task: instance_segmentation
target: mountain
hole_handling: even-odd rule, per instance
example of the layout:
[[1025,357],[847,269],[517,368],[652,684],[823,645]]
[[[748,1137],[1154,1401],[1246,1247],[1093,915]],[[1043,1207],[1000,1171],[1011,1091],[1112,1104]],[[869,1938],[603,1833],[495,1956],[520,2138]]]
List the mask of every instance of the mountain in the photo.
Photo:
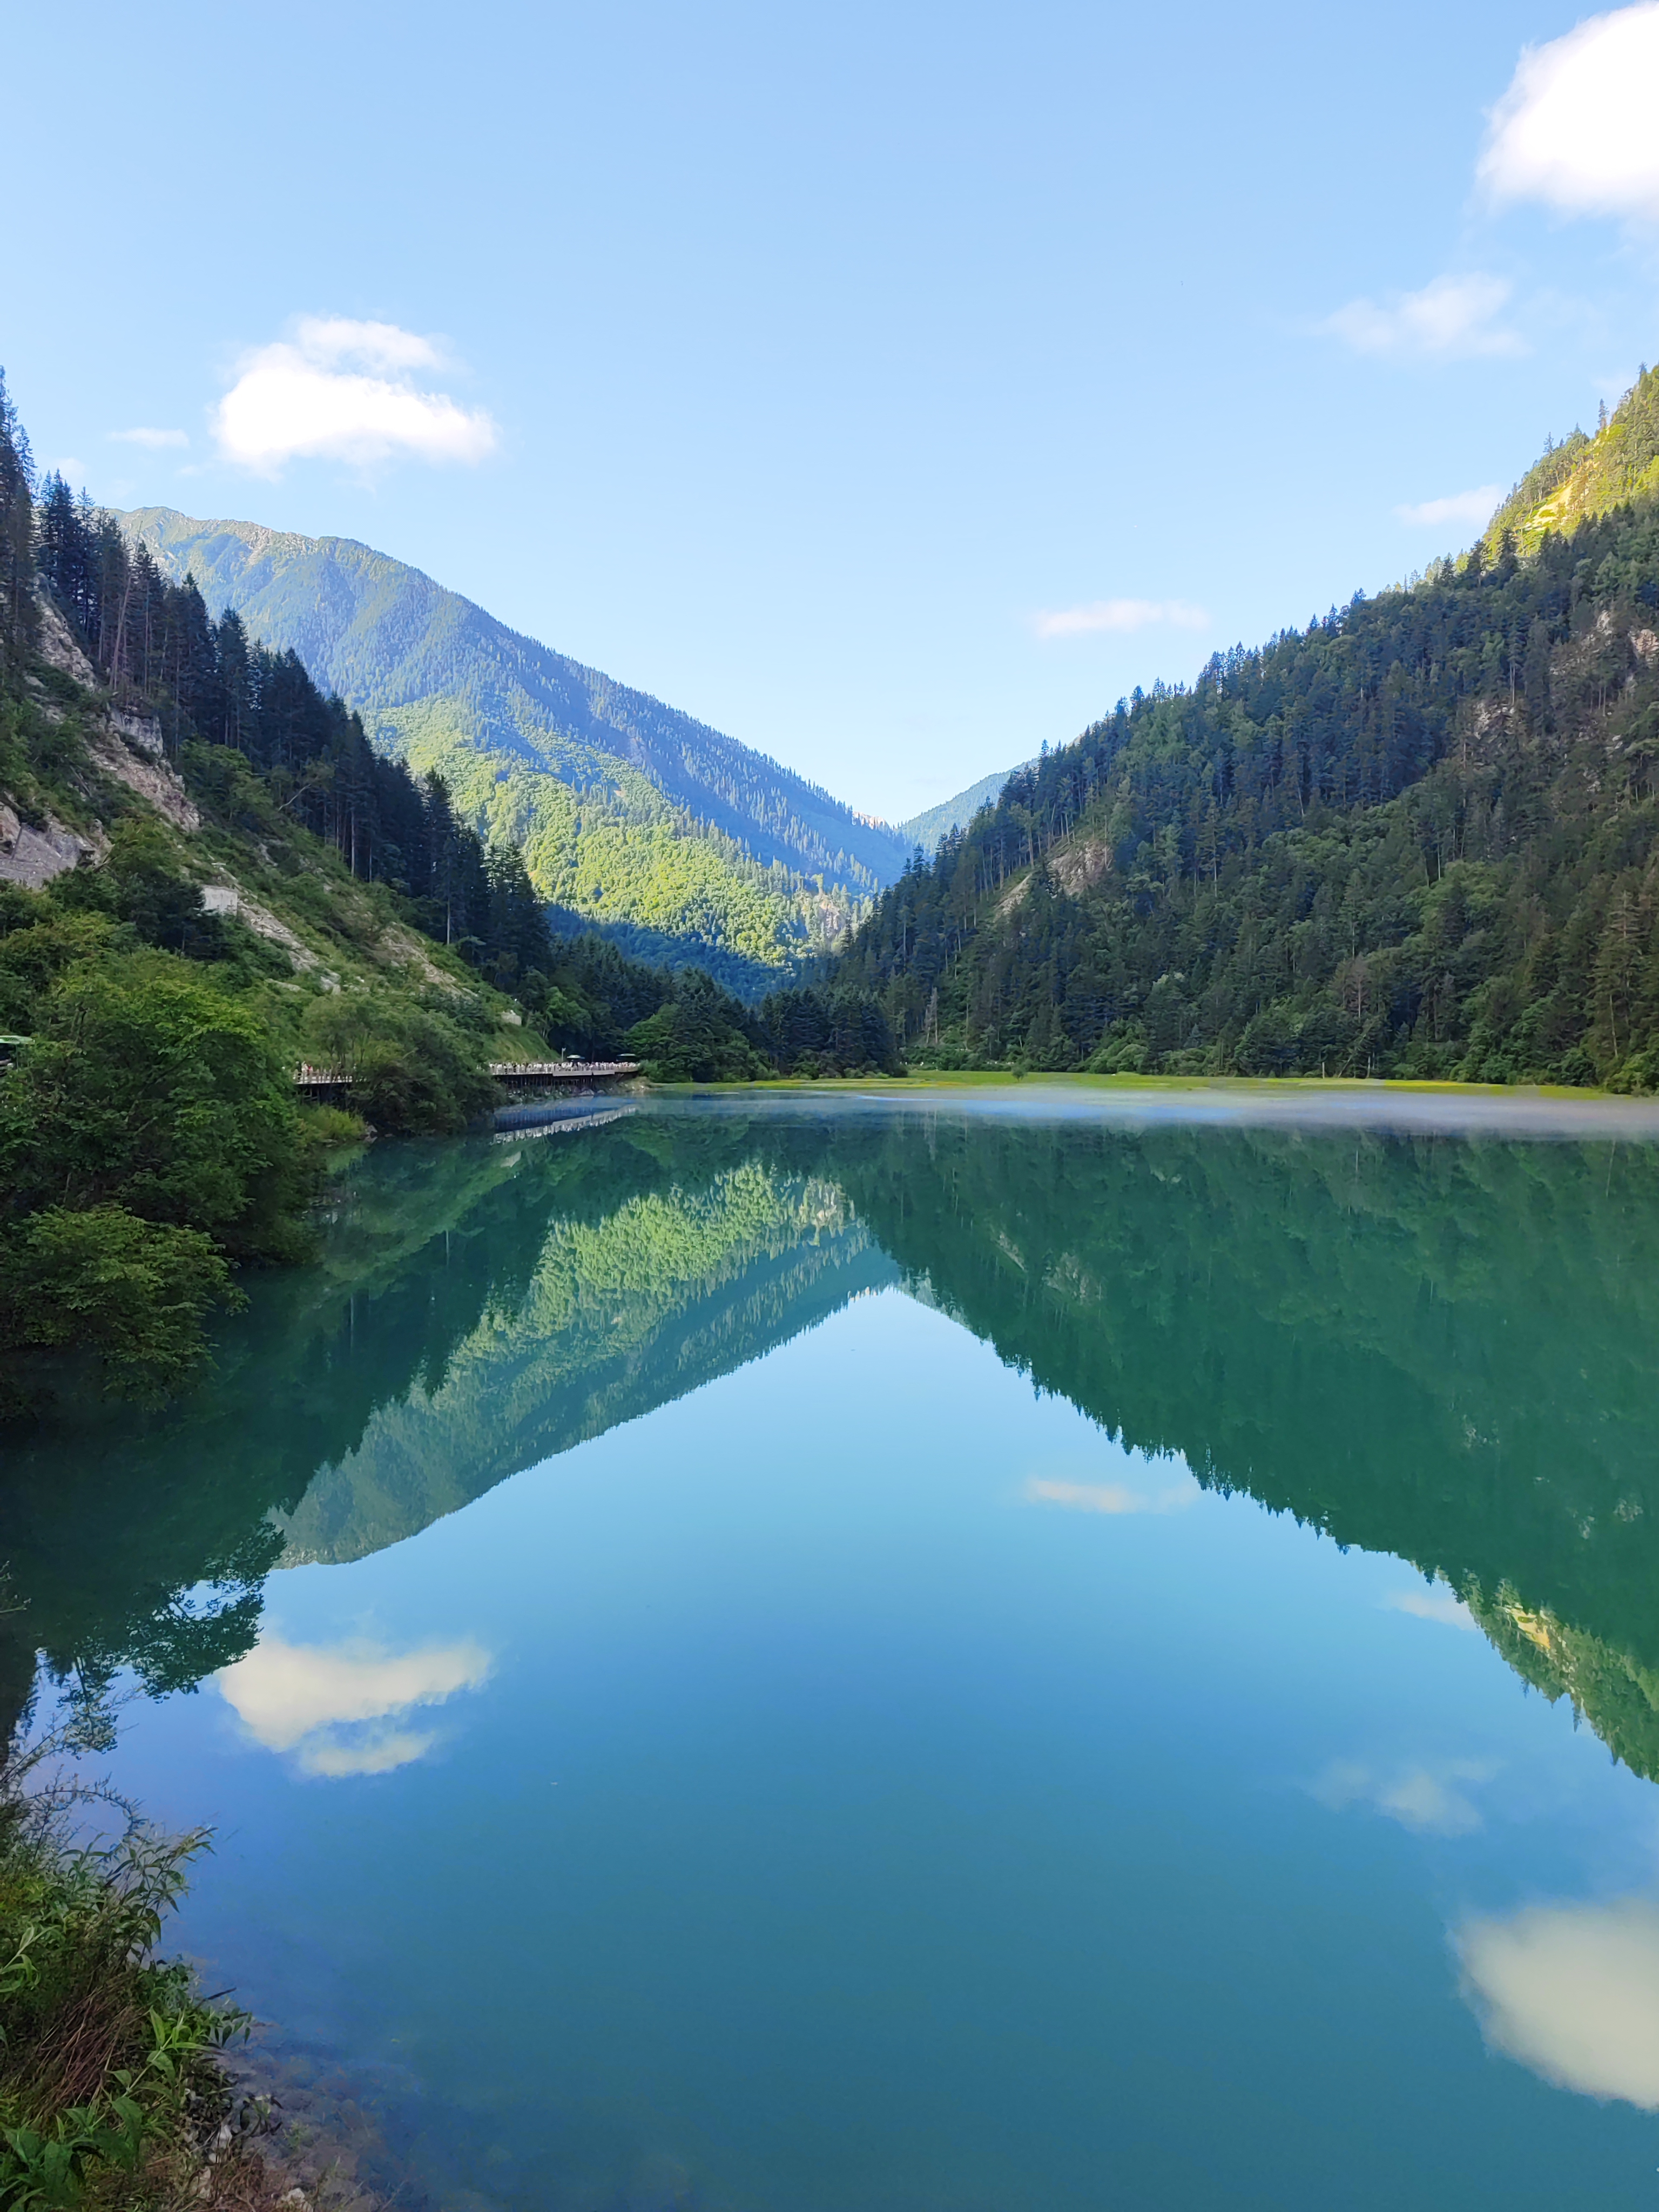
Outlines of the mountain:
[[1548,452],[1508,505],[1509,521],[1462,559],[1255,649],[1214,657],[1192,688],[1155,686],[1011,780],[997,804],[883,895],[836,964],[838,981],[880,992],[893,1024],[921,1062],[1176,1073],[1346,1074],[1659,1086],[1659,378],[1646,374],[1597,434]]
[[422,774],[435,768],[482,835],[520,846],[535,886],[549,902],[609,932],[633,953],[679,962],[724,952],[727,963],[770,970],[835,937],[854,910],[900,872],[909,848],[893,830],[860,817],[813,784],[705,725],[520,634],[417,570],[350,539],[276,532],[248,521],[196,520],[166,508],[143,508],[119,518],[172,579],[194,578],[213,612],[232,608],[264,643],[295,651],[315,681],[361,714],[375,744]]
[[1020,772],[1017,769],[989,775],[957,795],[921,812],[896,826],[896,835],[902,840],[907,854],[918,846],[930,855],[949,831],[966,826],[982,806],[994,805],[1012,775]]

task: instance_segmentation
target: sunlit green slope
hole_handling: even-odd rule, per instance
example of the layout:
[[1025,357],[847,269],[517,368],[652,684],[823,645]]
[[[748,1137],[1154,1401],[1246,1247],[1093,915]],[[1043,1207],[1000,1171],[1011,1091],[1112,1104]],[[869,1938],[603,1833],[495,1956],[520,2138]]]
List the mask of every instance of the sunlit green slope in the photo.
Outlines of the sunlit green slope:
[[1522,552],[1534,553],[1548,532],[1569,532],[1624,503],[1644,499],[1659,491],[1659,372],[1644,369],[1617,409],[1592,437],[1577,429],[1559,445],[1553,445],[1516,488],[1489,525],[1485,542],[1491,557],[1498,557],[1506,532]]
[[536,885],[549,900],[614,932],[629,950],[674,958],[706,949],[771,967],[835,934],[854,906],[896,876],[905,855],[903,842],[771,760],[681,713],[515,632],[420,572],[355,541],[276,532],[242,520],[198,520],[165,508],[146,508],[122,518],[173,577],[194,576],[213,612],[232,606],[263,641],[296,650],[314,678],[361,712],[376,743],[421,770],[441,769],[479,830],[520,845]]

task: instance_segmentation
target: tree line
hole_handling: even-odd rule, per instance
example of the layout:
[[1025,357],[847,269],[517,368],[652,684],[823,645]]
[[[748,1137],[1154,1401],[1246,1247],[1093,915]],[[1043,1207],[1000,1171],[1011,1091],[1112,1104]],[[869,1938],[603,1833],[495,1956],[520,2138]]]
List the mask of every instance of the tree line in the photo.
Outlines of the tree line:
[[[1525,558],[1509,533],[1401,586],[1211,661],[1191,688],[1156,685],[1009,781],[997,802],[910,866],[848,939],[832,971],[841,982],[877,992],[908,1053],[921,1062],[1216,1073],[1376,1074],[1659,1085],[1659,515],[1651,499],[1544,537]],[[1659,419],[1659,373],[1642,378],[1604,435]]]
[[[283,811],[340,854],[354,878],[384,883],[410,899],[419,927],[507,983],[546,952],[547,935],[522,861],[511,846],[484,846],[471,825],[458,816],[444,779],[434,772],[417,782],[403,763],[376,753],[357,714],[318,689],[295,651],[276,652],[249,638],[240,617],[228,609],[213,621],[193,578],[175,583],[163,574],[149,550],[53,472],[41,486],[33,525],[35,572],[113,696],[155,714],[174,763],[190,767],[235,814],[234,769],[200,757],[200,748],[233,751],[248,763]],[[23,504],[29,495],[27,465],[16,471]]]
[[[213,621],[194,580],[166,578],[143,541],[131,542],[115,520],[53,473],[41,485],[32,527],[36,574],[114,696],[158,714],[168,750],[224,818],[252,830],[270,799],[338,854],[356,878],[382,883],[409,900],[417,925],[519,1000],[556,1042],[584,1049],[637,1052],[665,1079],[710,1080],[754,1073],[841,1073],[895,1064],[885,1018],[845,990],[814,994],[809,986],[775,995],[774,1012],[756,1014],[698,968],[681,969],[602,951],[577,925],[574,947],[555,934],[516,848],[501,840],[485,846],[435,770],[417,782],[403,763],[376,752],[358,715],[319,690],[294,650],[276,652],[251,639],[234,610]],[[260,782],[252,805],[239,803],[240,769],[228,754],[248,764]],[[22,507],[30,498],[27,448],[15,448]],[[655,1030],[628,1044],[635,1024],[659,1017]]]

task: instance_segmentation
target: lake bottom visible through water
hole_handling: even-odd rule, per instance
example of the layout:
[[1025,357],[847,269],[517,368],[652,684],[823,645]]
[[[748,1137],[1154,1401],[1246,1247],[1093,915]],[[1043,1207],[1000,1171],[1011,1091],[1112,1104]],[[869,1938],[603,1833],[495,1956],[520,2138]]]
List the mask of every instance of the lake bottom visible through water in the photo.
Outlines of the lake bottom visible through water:
[[216,1826],[176,1938],[304,2058],[292,2079],[361,2084],[416,2199],[469,2212],[975,2212],[1467,2206],[1534,2199],[1584,2210],[1659,2203],[1659,1153],[1638,1142],[1116,1121],[1053,1114],[1020,1107],[659,1103],[544,1142],[379,1149],[349,1172],[319,1267],[259,1285],[204,1391],[166,1415],[45,1430],[22,1458],[0,1534],[38,1643],[71,1696],[122,1695],[113,1778],[164,1825]]

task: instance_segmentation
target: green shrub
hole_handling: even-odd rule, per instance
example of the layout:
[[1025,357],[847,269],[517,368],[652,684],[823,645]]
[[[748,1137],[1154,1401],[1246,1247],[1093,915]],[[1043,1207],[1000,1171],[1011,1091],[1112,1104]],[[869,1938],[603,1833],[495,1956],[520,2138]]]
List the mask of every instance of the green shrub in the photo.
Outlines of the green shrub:
[[624,1042],[627,1053],[641,1062],[646,1075],[654,1082],[671,1083],[753,1080],[772,1073],[772,1068],[740,1030],[695,999],[675,999],[630,1029]]
[[148,1221],[209,1231],[234,1254],[292,1257],[304,1246],[301,1216],[313,1188],[303,1158],[290,1073],[258,1021],[177,957],[147,951],[79,963],[64,970],[40,1002],[32,1042],[0,1085],[0,1184],[14,1212],[54,1204],[76,1212],[116,1203]]
[[352,1104],[377,1128],[400,1133],[453,1133],[495,1103],[497,1090],[488,1072],[485,1037],[470,1033],[410,994],[385,989],[374,993],[350,990],[330,994],[313,1002],[304,1020],[307,1056],[313,1064],[337,1068],[349,1079]]
[[226,1261],[202,1231],[143,1220],[119,1206],[104,1205],[78,1213],[58,1206],[38,1211],[11,1229],[0,1252],[0,1346],[88,1350],[99,1358],[111,1394],[157,1403],[185,1380],[204,1355],[204,1319],[214,1306],[240,1303]]

